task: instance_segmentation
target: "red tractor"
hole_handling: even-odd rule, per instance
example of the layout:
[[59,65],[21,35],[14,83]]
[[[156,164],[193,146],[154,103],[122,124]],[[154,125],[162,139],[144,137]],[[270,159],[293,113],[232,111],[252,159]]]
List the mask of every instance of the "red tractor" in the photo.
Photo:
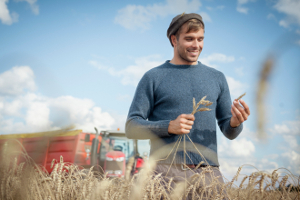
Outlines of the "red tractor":
[[[103,131],[99,134],[96,128],[96,133],[85,133],[80,130],[64,131],[55,131],[36,133],[18,134],[0,135],[0,151],[5,143],[9,140],[14,139],[19,141],[25,149],[29,156],[39,165],[43,167],[50,173],[54,169],[50,166],[54,158],[58,163],[62,155],[64,162],[73,163],[83,167],[84,168],[89,168],[92,166],[96,166],[95,168],[111,177],[115,176],[120,177],[124,177],[125,173],[126,165],[130,158],[135,157],[139,154],[137,148],[137,140],[127,139],[124,132],[118,131]],[[23,162],[24,160],[20,154],[18,161]],[[136,170],[136,161],[133,170]],[[21,145],[17,146],[21,151]]]
[[[96,143],[100,145],[100,148],[97,154],[95,149],[98,149],[97,145],[94,145],[95,141],[95,138],[92,145],[92,152],[91,156],[92,160],[92,164],[96,161],[96,157],[98,161],[103,168],[104,173],[106,173],[108,177],[125,177],[126,166],[130,158],[135,158],[138,153],[137,144],[137,140],[127,139],[124,132],[116,131],[102,131],[100,134],[102,138],[101,142],[96,141]],[[135,162],[132,167],[134,170],[136,167]],[[97,129],[96,134],[97,136]]]

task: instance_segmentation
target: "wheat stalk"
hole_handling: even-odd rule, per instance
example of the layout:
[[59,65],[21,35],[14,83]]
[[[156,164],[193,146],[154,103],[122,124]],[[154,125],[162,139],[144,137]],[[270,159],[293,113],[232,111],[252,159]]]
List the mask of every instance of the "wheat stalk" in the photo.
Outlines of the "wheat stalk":
[[[212,167],[204,168],[202,172],[198,174],[196,173],[187,180],[186,188],[184,183],[180,184],[175,183],[175,188],[171,187],[174,179],[165,182],[162,175],[153,175],[152,168],[148,168],[144,171],[127,180],[120,178],[109,179],[104,175],[93,173],[93,169],[85,170],[81,170],[75,165],[66,165],[62,157],[59,163],[55,164],[51,175],[42,171],[41,167],[32,162],[26,155],[21,155],[26,158],[25,162],[20,163],[15,161],[16,156],[12,156],[9,149],[0,161],[0,186],[1,190],[0,198],[5,200],[8,199],[64,199],[68,200],[75,199],[110,199],[115,200],[122,199],[126,200],[145,199],[165,199],[169,200],[174,199],[181,199],[186,197],[194,199],[250,199],[262,199],[266,200],[283,199],[299,199],[300,191],[292,188],[299,188],[300,177],[297,177],[288,172],[278,181],[279,170],[275,170],[270,174],[259,171],[253,173],[249,176],[244,176],[240,186],[235,187],[233,183],[242,174],[243,166],[238,169],[232,183],[228,182],[221,184],[217,181],[219,177],[214,177]],[[208,176],[211,181],[207,181]],[[66,173],[65,169],[69,170]],[[248,183],[245,182],[248,178]],[[267,186],[263,187],[264,183]]]
[[[196,104],[195,98],[193,98],[193,110],[191,114],[193,114],[193,115],[198,112],[209,111],[212,109],[207,108],[206,107],[212,105],[214,103],[207,100],[205,100],[207,96],[205,96]],[[198,109],[200,105],[204,105],[207,106],[203,108]]]
[[245,93],[241,95],[236,99],[238,101],[247,94]]

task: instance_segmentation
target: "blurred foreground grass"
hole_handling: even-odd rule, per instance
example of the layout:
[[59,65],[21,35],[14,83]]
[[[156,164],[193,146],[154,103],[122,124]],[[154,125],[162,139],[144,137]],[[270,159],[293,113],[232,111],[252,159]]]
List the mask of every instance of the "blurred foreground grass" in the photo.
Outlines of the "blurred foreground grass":
[[[155,175],[152,170],[154,166],[150,160],[139,174],[133,177],[123,178],[108,178],[104,175],[96,172],[91,169],[81,169],[77,166],[69,163],[64,162],[62,156],[59,163],[53,165],[53,171],[50,175],[40,167],[36,165],[28,155],[24,152],[16,152],[7,142],[1,150],[0,175],[0,199],[87,199],[131,199],[185,199],[188,195],[190,199],[248,199],[300,199],[300,192],[299,187],[300,177],[295,176],[285,169],[281,169],[275,170],[271,173],[257,171],[248,176],[241,176],[242,167],[240,167],[232,181],[225,181],[225,185],[217,182],[217,177],[213,177],[211,184],[205,184],[205,173],[211,174],[211,167],[205,168],[202,173],[193,175],[187,182],[176,183],[174,188],[171,187],[171,182],[164,182],[160,174]],[[18,158],[25,157],[25,162],[19,163]],[[242,178],[242,182],[237,183],[238,178]]]

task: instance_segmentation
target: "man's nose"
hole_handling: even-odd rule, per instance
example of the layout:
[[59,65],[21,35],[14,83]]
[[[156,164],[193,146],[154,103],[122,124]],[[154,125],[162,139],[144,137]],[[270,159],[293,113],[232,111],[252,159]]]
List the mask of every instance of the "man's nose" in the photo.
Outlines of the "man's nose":
[[197,47],[198,48],[200,44],[201,43],[197,40],[194,40],[192,44],[193,47]]

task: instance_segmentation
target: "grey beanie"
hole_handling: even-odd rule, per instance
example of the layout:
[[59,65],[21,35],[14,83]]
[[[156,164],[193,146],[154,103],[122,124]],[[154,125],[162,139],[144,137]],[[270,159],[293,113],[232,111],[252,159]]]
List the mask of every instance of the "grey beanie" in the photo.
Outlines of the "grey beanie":
[[172,46],[173,46],[171,39],[171,35],[174,35],[182,25],[186,22],[191,19],[196,19],[200,21],[203,25],[203,29],[204,28],[204,24],[202,18],[199,14],[193,13],[188,14],[182,13],[173,18],[171,22],[167,31],[167,36],[169,39]]

